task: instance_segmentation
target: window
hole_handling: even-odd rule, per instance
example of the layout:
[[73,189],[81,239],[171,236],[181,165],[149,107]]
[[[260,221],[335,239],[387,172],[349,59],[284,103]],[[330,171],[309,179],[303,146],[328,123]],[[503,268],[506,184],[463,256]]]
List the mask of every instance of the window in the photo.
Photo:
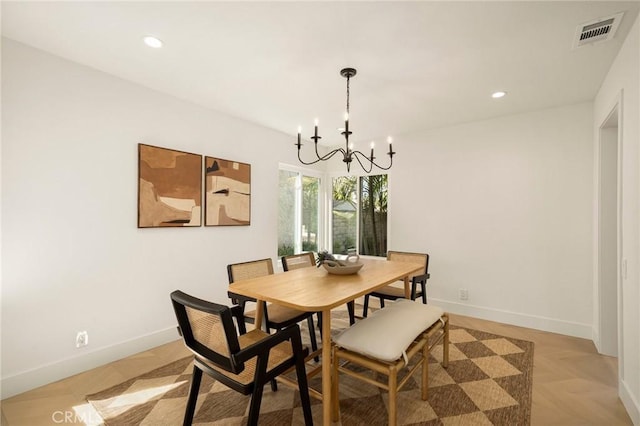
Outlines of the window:
[[338,177],[333,179],[332,214],[332,253],[341,254],[346,254],[348,249],[352,248],[356,248],[358,221],[358,196],[357,177]]
[[360,203],[359,207],[360,217],[360,229],[359,254],[378,256],[386,256],[387,248],[387,204],[388,182],[387,175],[373,175],[360,177]]
[[338,177],[333,179],[332,186],[332,232],[332,253],[345,254],[349,248],[358,248],[358,252],[362,255],[385,256],[387,249],[387,205],[388,179],[387,175],[373,175],[358,177]]
[[307,172],[303,172],[281,168],[279,174],[279,215],[278,238],[278,256],[288,255],[305,251],[318,251],[321,234],[321,211],[320,207],[321,185],[321,179],[316,176],[309,176]]
[[[278,256],[286,255],[310,251],[328,250],[336,254],[346,254],[349,249],[357,249],[360,255],[386,256],[387,246],[387,205],[388,179],[387,175],[353,176],[342,176],[333,178],[330,186],[331,194],[325,195],[320,175],[304,169],[281,165],[279,172],[279,212],[278,235]],[[324,199],[332,200],[326,208]],[[330,220],[330,227],[323,226]],[[331,229],[325,235],[324,229]]]

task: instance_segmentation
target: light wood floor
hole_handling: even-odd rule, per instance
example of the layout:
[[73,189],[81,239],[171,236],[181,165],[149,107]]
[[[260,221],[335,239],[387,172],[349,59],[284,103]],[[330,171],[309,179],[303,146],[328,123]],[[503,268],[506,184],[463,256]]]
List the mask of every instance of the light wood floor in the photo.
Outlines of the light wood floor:
[[[617,363],[615,358],[598,355],[591,341],[455,315],[450,315],[452,324],[535,342],[534,355],[532,425],[633,425],[617,395]],[[87,409],[84,396],[102,390],[180,358],[188,354],[181,341],[176,341],[80,374],[2,401],[2,426],[33,426],[59,424],[85,424],[79,419],[96,420],[90,411],[74,418],[74,407],[79,410]]]

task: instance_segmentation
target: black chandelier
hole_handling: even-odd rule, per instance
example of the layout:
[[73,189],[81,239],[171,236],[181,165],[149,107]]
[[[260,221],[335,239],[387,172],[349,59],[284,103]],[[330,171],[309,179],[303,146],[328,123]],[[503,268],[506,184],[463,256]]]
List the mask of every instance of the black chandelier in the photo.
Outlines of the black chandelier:
[[345,68],[340,71],[340,75],[347,79],[347,93],[345,120],[345,128],[341,133],[345,139],[345,148],[338,148],[328,152],[325,156],[320,156],[318,152],[318,140],[322,138],[318,134],[318,120],[315,119],[314,134],[311,138],[314,142],[316,155],[317,159],[309,162],[303,161],[300,156],[301,144],[301,127],[298,128],[297,142],[298,154],[298,158],[301,163],[307,165],[311,165],[321,161],[326,161],[333,157],[336,153],[340,152],[347,167],[347,172],[349,172],[351,163],[355,158],[366,173],[370,173],[374,166],[383,170],[389,170],[392,165],[394,152],[392,148],[392,140],[390,136],[387,140],[389,147],[387,154],[390,159],[389,165],[385,167],[381,166],[375,162],[374,149],[374,142],[371,142],[371,151],[368,157],[360,151],[353,149],[353,144],[349,144],[349,137],[352,133],[349,129],[349,114],[350,78],[356,75],[356,69],[352,68]]

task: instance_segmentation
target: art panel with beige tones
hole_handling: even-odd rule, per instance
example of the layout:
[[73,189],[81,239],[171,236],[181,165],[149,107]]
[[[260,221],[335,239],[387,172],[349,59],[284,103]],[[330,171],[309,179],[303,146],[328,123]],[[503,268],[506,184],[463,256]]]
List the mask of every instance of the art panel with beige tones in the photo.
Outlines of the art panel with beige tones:
[[143,144],[139,144],[138,228],[159,227],[192,227],[201,225],[202,185],[202,156],[195,154]]
[[205,156],[205,226],[227,226],[250,225],[251,215],[251,165],[244,163]]

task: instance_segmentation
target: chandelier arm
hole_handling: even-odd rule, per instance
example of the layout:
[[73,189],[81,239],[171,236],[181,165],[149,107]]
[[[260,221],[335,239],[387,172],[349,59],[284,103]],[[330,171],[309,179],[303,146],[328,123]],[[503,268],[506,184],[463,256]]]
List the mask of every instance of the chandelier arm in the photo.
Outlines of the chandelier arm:
[[338,148],[333,150],[321,157],[318,158],[323,161],[324,161],[329,159],[333,157],[336,153],[341,152],[344,156],[344,151],[342,148]]
[[300,153],[300,149],[298,149],[298,158],[301,163],[305,165],[312,165],[318,163],[318,162],[327,160],[333,157],[337,152],[342,152],[344,155],[344,150],[341,148],[337,148],[339,149],[334,149],[334,150],[321,157],[319,156],[317,152],[316,153],[318,158],[309,162],[305,162],[305,161],[301,159]]
[[298,150],[298,158],[300,162],[301,163],[305,165],[312,165],[317,163],[321,161],[321,159],[319,158],[313,161],[307,162],[301,159],[300,154],[300,150]]
[[[392,166],[393,156],[390,157],[390,163],[388,166],[384,167],[371,160],[371,159],[361,152],[359,151],[354,151],[353,153],[355,157],[358,161],[365,172],[368,173],[372,170],[374,165],[375,166],[382,170],[389,170]],[[362,165],[358,156],[358,155],[362,156],[368,162],[372,165],[368,172],[366,170]]]
[[388,170],[392,167],[393,161],[393,157],[390,157],[390,162],[388,166],[386,167],[381,166],[374,162],[371,163],[382,170]]
[[[352,151],[352,157],[355,157],[359,164],[365,173],[369,173],[372,171],[373,167],[373,162],[362,153],[363,152],[357,151]],[[362,156],[364,159],[368,161],[370,166],[368,170],[367,169],[363,164],[359,157]]]
[[344,156],[344,150],[341,148],[334,149],[323,156],[320,156],[317,149],[317,143],[315,146],[315,151],[317,158],[318,156],[318,161],[324,161],[329,159],[333,157],[337,152],[341,152]]

